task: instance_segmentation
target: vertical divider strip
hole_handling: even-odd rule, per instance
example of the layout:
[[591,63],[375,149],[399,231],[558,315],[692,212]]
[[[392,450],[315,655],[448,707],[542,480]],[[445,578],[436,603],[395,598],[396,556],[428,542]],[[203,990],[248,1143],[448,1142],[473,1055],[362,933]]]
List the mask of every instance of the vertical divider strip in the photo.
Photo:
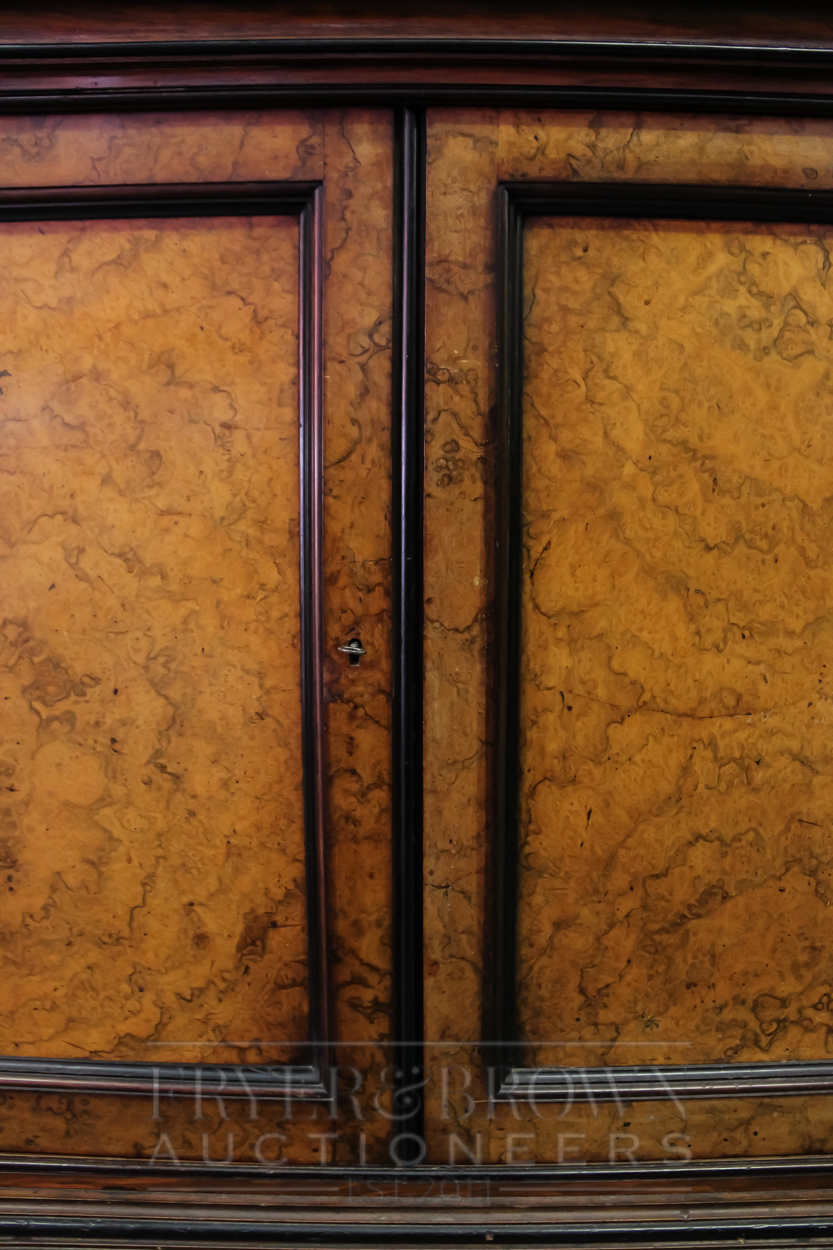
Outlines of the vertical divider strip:
[[327,708],[324,700],[323,537],[322,272],[323,186],[316,186],[300,215],[300,266],[301,272],[299,310],[301,405],[302,642],[303,654],[302,672],[304,716],[304,783],[306,816],[307,862],[313,869],[314,887],[307,889],[310,964],[321,992],[310,995],[310,1029],[320,1080],[331,1063],[332,1030],[328,966],[327,849],[326,844],[327,806],[326,777]]
[[518,812],[520,744],[521,557],[523,360],[523,219],[506,186],[498,187],[499,256],[498,267],[498,309],[499,379],[498,394],[496,568],[496,800],[491,892],[493,903],[490,942],[491,960],[491,1030],[495,1063],[507,1073],[516,1063],[516,996],[518,851]]
[[425,113],[405,106],[395,111],[392,406],[393,666],[393,875],[392,910],[394,993],[394,1104],[397,1159],[416,1164],[424,1158],[422,1085],[424,1065],[423,1022],[423,554],[425,316],[424,312],[425,176]]

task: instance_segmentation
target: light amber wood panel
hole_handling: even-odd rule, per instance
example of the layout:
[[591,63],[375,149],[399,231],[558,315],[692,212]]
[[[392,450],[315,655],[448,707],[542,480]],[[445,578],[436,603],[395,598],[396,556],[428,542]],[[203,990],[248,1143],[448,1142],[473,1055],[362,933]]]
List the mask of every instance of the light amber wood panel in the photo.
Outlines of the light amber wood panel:
[[306,1037],[307,991],[299,664],[298,219],[244,219],[16,224],[3,227],[2,462],[4,778],[3,880],[0,943],[4,989],[0,1050],[5,1054],[191,1061],[230,1058],[205,1046],[213,1039],[302,1041]]
[[492,113],[466,114],[444,134],[432,128],[429,162],[425,532],[426,600],[426,821],[428,830],[426,874],[426,974],[431,1017],[442,1007],[442,1020],[433,1017],[426,1030],[429,1039],[473,1040],[479,1035],[478,1013],[470,1010],[480,992],[480,848],[489,793],[486,770],[486,651],[490,591],[488,538],[491,519],[483,504],[493,478],[490,409],[493,402],[491,368],[494,251],[471,223],[487,217],[494,202],[497,152]]
[[[424,905],[425,1035],[430,1043],[426,1058],[434,1074],[426,1088],[426,1139],[433,1157],[447,1162],[447,1129],[459,1116],[454,1097],[444,1101],[441,1070],[458,1064],[479,1070],[480,1057],[459,1044],[474,1042],[481,1036],[484,899],[483,869],[490,790],[487,717],[491,582],[491,512],[485,501],[494,477],[490,411],[493,403],[494,277],[496,239],[481,228],[492,217],[497,173],[497,116],[493,111],[456,111],[446,124],[429,124],[426,237],[426,416],[425,534]],[[450,1088],[465,1080],[462,1070],[454,1073]]]
[[[325,356],[325,492],[324,505],[326,660],[330,789],[330,908],[333,919],[332,957],[338,1061],[343,1067],[345,1088],[355,1084],[351,1069],[361,1074],[360,1102],[367,1119],[357,1124],[350,1101],[345,1101],[344,1120],[330,1127],[340,1133],[334,1155],[341,1164],[385,1159],[391,1121],[373,1110],[373,1094],[379,1085],[390,1085],[391,1050],[383,1044],[390,1039],[391,983],[390,633],[391,593],[390,343],[392,298],[392,117],[386,112],[357,110],[326,115]],[[368,653],[355,668],[336,647],[359,636]]]
[[10,187],[47,186],[316,179],[324,173],[323,115],[314,111],[265,110],[259,111],[162,113],[45,115],[24,119],[10,115],[0,117],[0,182]]
[[595,112],[568,110],[562,112],[502,109],[499,128],[499,176],[513,181],[551,179],[562,181],[621,181],[803,187],[809,189],[833,186],[833,170],[829,160],[830,124],[828,120],[808,118],[759,118],[651,113]]
[[[426,899],[425,904],[426,1036],[450,1044],[433,1048],[435,1078],[431,1085],[430,1156],[438,1162],[465,1158],[452,1133],[483,1160],[605,1159],[622,1144],[609,1135],[634,1132],[640,1139],[636,1158],[676,1157],[661,1145],[666,1132],[687,1133],[694,1157],[803,1153],[825,1149],[828,1115],[824,1100],[802,1099],[695,1102],[680,1112],[672,1103],[542,1106],[538,1115],[526,1108],[497,1107],[490,1119],[482,1054],[450,1042],[480,1037],[484,1002],[483,966],[488,919],[486,891],[489,831],[483,807],[494,769],[489,683],[494,661],[489,644],[489,623],[493,606],[492,536],[493,408],[496,398],[494,280],[497,247],[494,193],[498,179],[613,180],[802,186],[830,185],[830,124],[824,121],[520,111],[473,114],[453,109],[430,110],[428,134],[427,436],[429,441],[426,480]],[[449,1099],[442,1099],[442,1063],[463,1063],[472,1079],[455,1069],[448,1074]],[[473,622],[480,622],[478,639],[454,654],[454,640],[467,637]],[[452,992],[442,986],[439,968],[451,968]],[[575,1142],[563,1136],[574,1131],[587,1134]],[[435,624],[444,621],[459,628],[458,634]],[[470,441],[460,437],[460,429],[477,433]],[[456,491],[453,510],[443,499]],[[461,448],[442,450],[453,438]],[[467,485],[453,479],[463,471]]]
[[522,601],[520,1017],[527,1041],[570,1040],[577,1048],[547,1048],[545,1061],[594,1064],[824,1058],[830,1028],[833,765],[830,743],[833,623],[831,297],[827,276],[830,233],[819,228],[534,219],[525,227],[524,571]]

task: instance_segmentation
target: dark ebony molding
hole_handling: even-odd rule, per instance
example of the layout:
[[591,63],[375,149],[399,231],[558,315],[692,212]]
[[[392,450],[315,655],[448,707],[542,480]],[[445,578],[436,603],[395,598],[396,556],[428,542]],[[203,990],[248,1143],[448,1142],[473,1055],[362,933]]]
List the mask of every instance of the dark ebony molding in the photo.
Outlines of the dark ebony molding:
[[272,38],[0,44],[0,112],[49,112],[339,106],[371,104],[381,107],[457,104],[541,108],[660,110],[833,117],[833,28],[828,43],[746,42],[704,42],[657,38],[607,39],[411,37]]
[[[167,1246],[379,1246],[526,1246],[647,1247],[788,1246],[833,1245],[833,1204],[829,1201],[830,1161],[815,1157],[799,1169],[782,1168],[769,1159],[715,1168],[710,1163],[531,1168],[324,1169],[277,1176],[274,1171],[228,1167],[142,1172],[124,1160],[94,1175],[81,1159],[75,1169],[50,1174],[4,1167],[0,1182],[0,1241],[14,1245]],[[539,1197],[539,1206],[529,1209],[530,1191]]]
[[499,399],[496,566],[496,624],[495,691],[497,765],[491,898],[493,939],[491,977],[493,996],[489,1021],[496,1063],[504,1077],[496,1097],[542,1101],[631,1101],[671,1098],[775,1097],[833,1093],[833,1061],[694,1065],[533,1068],[523,1066],[524,1046],[517,1037],[516,1002],[519,830],[521,606],[522,566],[522,445],[524,377],[523,338],[523,229],[525,218],[535,215],[667,220],[702,220],[833,225],[833,192],[729,186],[524,182],[499,185]]
[[736,1064],[642,1066],[535,1068],[513,1067],[500,1087],[498,1097],[532,1105],[539,1102],[625,1103],[635,1101],[668,1101],[682,1106],[689,1099],[829,1095],[833,1090],[833,1061],[786,1061]]
[[266,1098],[331,1099],[325,1080],[331,1035],[327,940],[325,810],[325,709],[322,670],[323,651],[322,612],[322,518],[323,472],[321,390],[322,362],[321,184],[306,181],[138,186],[0,189],[0,223],[215,216],[291,215],[299,218],[299,400],[301,555],[300,569],[302,734],[308,945],[309,1009],[309,1063],[253,1066],[55,1060],[0,1056],[0,1087],[46,1091],[146,1094],[155,1098],[174,1093],[225,1093]]
[[167,1213],[138,1218],[105,1211],[76,1216],[48,1213],[45,1203],[35,1213],[0,1218],[0,1234],[4,1233],[16,1249],[49,1250],[57,1245],[105,1248],[121,1245],[152,1250],[178,1245],[200,1250],[206,1247],[282,1247],[292,1250],[302,1247],[340,1246],[348,1250],[362,1250],[366,1247],[423,1247],[441,1250],[451,1247],[534,1247],[549,1250],[554,1246],[621,1249],[641,1245],[648,1250],[676,1246],[699,1250],[733,1246],[741,1250],[764,1247],[798,1250],[833,1246],[833,1221],[823,1216],[740,1215],[691,1221],[623,1217],[550,1221],[480,1219],[471,1221],[405,1219],[381,1222],[368,1213],[363,1220],[313,1221],[276,1221],[247,1209],[246,1217],[208,1215],[202,1218]]
[[[316,230],[312,220],[320,211],[316,199],[320,184],[313,182],[226,182],[222,183],[200,183],[16,188],[0,187],[0,222],[143,218],[167,218],[179,216],[264,215],[299,216],[301,228],[302,276],[311,277],[303,258],[310,258],[316,242]],[[315,328],[315,319],[307,297],[302,328],[311,334]],[[300,367],[311,365],[302,359]]]
[[628,1164],[382,1168],[287,1168],[193,1164],[153,1168],[134,1160],[0,1157],[0,1242],[16,1245],[164,1245],[393,1246],[527,1246],[648,1247],[667,1246],[802,1246],[833,1244],[832,1158],[815,1156],[790,1160],[766,1159]]
[[292,1250],[302,1247],[340,1246],[348,1250],[362,1250],[366,1247],[429,1247],[438,1250],[455,1247],[534,1247],[549,1250],[554,1246],[621,1249],[638,1245],[653,1249],[677,1246],[698,1250],[735,1246],[739,1250],[766,1247],[800,1250],[833,1246],[833,1227],[828,1217],[739,1216],[683,1223],[675,1220],[617,1219],[583,1219],[572,1221],[487,1220],[429,1222],[405,1219],[389,1223],[367,1216],[364,1221],[279,1221],[255,1217],[249,1209],[246,1218],[162,1215],[140,1218],[102,1212],[80,1216],[50,1214],[45,1211],[1,1220],[0,1230],[16,1240],[8,1242],[17,1249],[49,1250],[56,1245],[105,1248],[121,1245],[152,1250],[178,1245],[200,1250],[206,1247],[282,1247]]
[[412,1162],[419,1162],[419,1143],[423,1135],[423,874],[423,625],[424,366],[425,202],[425,114],[407,108],[396,110],[394,141],[394,267],[392,435],[393,648],[392,729],[393,790],[392,900],[395,1067],[395,1104],[398,1110],[397,1130]]
[[194,62],[204,64],[246,62],[275,63],[282,59],[390,60],[397,58],[413,61],[441,59],[459,64],[461,58],[505,65],[515,59],[551,61],[558,58],[573,62],[583,58],[625,61],[630,65],[639,60],[706,63],[710,62],[822,68],[833,68],[833,47],[819,42],[719,41],[629,37],[592,39],[531,37],[404,36],[400,37],[355,35],[342,37],[324,36],[268,38],[117,41],[46,43],[0,43],[0,59],[11,64],[61,62],[102,67],[134,63]]
[[0,114],[24,115],[123,112],[371,106],[379,108],[463,106],[577,110],[712,114],[833,119],[833,92],[816,94],[794,90],[775,91],[763,89],[716,90],[710,87],[682,89],[599,85],[571,86],[544,84],[528,85],[499,82],[488,85],[457,83],[409,83],[390,78],[377,83],[290,82],[265,85],[193,84],[132,88],[77,85],[66,89],[39,87],[21,91],[0,80]]
[[605,1247],[685,1245],[691,1247],[833,1245],[833,1157],[773,1158],[531,1166],[287,1167],[187,1162],[163,1165],[132,1159],[0,1156],[0,1243],[16,1245],[187,1245],[370,1246],[534,1246],[549,1250],[553,1245]]
[[[187,1160],[153,1162],[145,1158],[0,1153],[0,1199],[10,1178],[39,1184],[43,1177],[61,1184],[84,1186],[93,1177],[107,1187],[119,1177],[128,1181],[142,1176],[165,1187],[174,1178],[191,1178],[195,1193],[198,1180],[221,1176],[229,1180],[270,1179],[269,1197],[295,1196],[294,1186],[320,1184],[323,1192],[360,1194],[375,1199],[382,1195],[366,1190],[367,1183],[394,1186],[394,1194],[414,1193],[409,1187],[421,1187],[451,1179],[472,1185],[472,1196],[480,1184],[495,1187],[495,1197],[518,1197],[517,1182],[531,1177],[554,1194],[580,1176],[590,1182],[620,1180],[626,1193],[641,1182],[652,1182],[670,1175],[685,1181],[702,1181],[706,1193],[710,1185],[731,1178],[752,1188],[763,1182],[785,1183],[797,1177],[829,1186],[833,1180],[833,1154],[774,1157],[645,1160],[627,1163],[565,1161],[561,1164],[426,1164],[418,1166],[390,1166],[288,1165]],[[437,1191],[435,1198],[446,1199],[454,1195]],[[138,1198],[138,1191],[131,1189],[124,1191]],[[418,1189],[416,1197],[431,1196]]]

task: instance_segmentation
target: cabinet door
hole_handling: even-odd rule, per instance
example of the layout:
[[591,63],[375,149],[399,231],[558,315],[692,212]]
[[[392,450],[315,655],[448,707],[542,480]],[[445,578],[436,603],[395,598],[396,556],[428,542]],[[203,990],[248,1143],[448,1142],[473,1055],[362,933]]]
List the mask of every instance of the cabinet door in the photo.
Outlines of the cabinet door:
[[435,111],[429,124],[427,333],[426,628],[426,1031],[447,1074],[430,1118],[434,1159],[507,1163],[659,1160],[823,1153],[829,1125],[830,1038],[833,773],[829,734],[833,613],[831,369],[833,197],[823,157],[829,123],[797,123],[786,137],[774,124],[713,119]]
[[[388,1035],[389,970],[389,389],[391,122],[385,113],[69,117],[3,122],[0,307],[3,626],[2,978],[0,1139],[4,1151],[252,1162],[350,1161],[358,1150],[357,1120],[335,1106],[336,1055],[369,1074]],[[358,665],[340,648],[355,638],[364,652]]]

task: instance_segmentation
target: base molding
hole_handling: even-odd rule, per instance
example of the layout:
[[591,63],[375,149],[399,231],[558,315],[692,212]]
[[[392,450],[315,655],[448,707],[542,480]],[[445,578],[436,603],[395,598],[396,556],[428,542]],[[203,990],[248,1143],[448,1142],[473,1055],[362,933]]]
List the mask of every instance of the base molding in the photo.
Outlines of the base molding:
[[289,1169],[191,1163],[159,1168],[135,1160],[12,1156],[0,1156],[0,1246],[159,1246],[414,1247],[527,1246],[531,1247],[720,1246],[768,1247],[833,1246],[833,1156],[621,1165],[600,1164],[520,1167],[309,1168]]

